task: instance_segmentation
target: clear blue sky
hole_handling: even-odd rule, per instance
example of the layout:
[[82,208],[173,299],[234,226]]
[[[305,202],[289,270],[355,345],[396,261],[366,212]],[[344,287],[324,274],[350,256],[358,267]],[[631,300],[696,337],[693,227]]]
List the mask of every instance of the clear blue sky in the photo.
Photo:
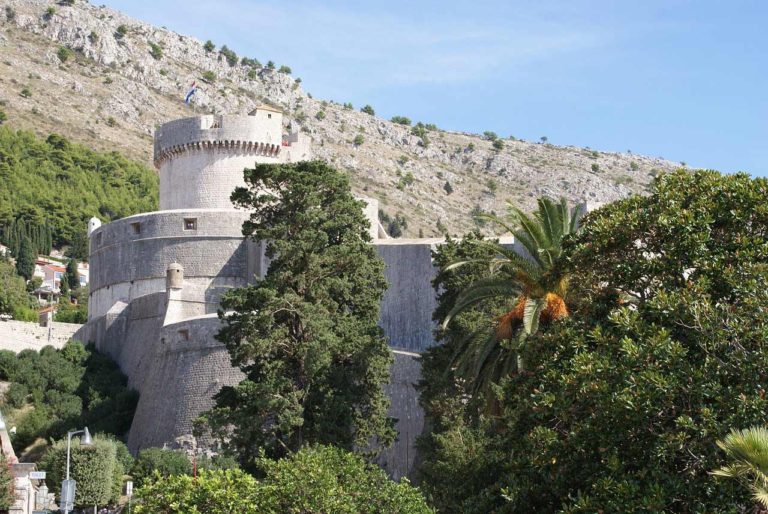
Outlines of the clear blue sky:
[[403,115],[448,129],[478,132],[489,130],[530,140],[546,135],[551,143],[640,153],[726,171],[747,171],[757,176],[768,176],[768,3],[764,0],[636,0],[442,1],[390,0],[381,2],[213,0],[170,1],[106,0],[107,5],[144,21],[234,49],[239,54],[289,65],[314,97],[362,105],[371,104],[381,116]]

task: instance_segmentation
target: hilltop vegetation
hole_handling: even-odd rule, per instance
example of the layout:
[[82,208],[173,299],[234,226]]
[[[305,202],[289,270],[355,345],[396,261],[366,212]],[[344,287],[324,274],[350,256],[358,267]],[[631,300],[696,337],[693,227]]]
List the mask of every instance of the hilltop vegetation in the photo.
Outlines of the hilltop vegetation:
[[0,129],[0,226],[12,234],[11,226],[23,226],[30,232],[41,226],[45,231],[50,226],[53,247],[74,246],[79,247],[74,256],[80,259],[86,258],[84,241],[88,219],[94,215],[106,222],[140,212],[157,209],[158,178],[152,170],[115,152],[97,152],[78,144],[71,143],[63,137],[53,133],[43,140],[28,131],[15,131],[3,125]]

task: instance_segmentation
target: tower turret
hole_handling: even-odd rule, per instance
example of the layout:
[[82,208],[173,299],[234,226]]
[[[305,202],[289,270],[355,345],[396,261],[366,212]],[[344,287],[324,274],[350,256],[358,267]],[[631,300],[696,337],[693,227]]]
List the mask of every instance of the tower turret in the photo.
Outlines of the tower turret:
[[175,120],[164,124],[156,131],[154,146],[154,163],[160,174],[160,210],[184,209],[231,208],[230,194],[238,186],[244,185],[243,170],[257,163],[277,163],[286,160],[281,154],[283,148],[282,111],[268,106],[261,106],[247,115],[206,115]]

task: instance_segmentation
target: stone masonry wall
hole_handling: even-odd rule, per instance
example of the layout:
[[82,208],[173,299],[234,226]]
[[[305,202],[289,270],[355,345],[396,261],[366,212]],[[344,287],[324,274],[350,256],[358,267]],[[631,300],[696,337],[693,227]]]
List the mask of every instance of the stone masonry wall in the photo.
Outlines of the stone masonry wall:
[[[48,344],[48,328],[42,327],[36,322],[9,321],[0,321],[0,349],[13,351],[17,353],[26,349],[30,349],[38,351]],[[55,322],[52,325],[50,345],[60,349],[83,325]]]

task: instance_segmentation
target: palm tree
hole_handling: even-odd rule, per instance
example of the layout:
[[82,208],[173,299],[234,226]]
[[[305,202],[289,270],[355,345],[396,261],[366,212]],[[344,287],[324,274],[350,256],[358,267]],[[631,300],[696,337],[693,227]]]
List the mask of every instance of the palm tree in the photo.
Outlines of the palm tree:
[[[511,310],[491,321],[493,329],[491,337],[481,338],[474,336],[458,342],[453,364],[456,372],[474,384],[474,389],[483,389],[517,367],[521,370],[523,365],[518,350],[527,337],[537,331],[540,323],[547,323],[570,315],[567,305],[568,275],[562,272],[560,260],[564,238],[579,231],[582,211],[580,207],[569,208],[565,199],[555,202],[547,198],[539,198],[537,210],[530,216],[509,202],[506,219],[488,215],[483,217],[513,234],[526,251],[520,253],[493,242],[482,243],[493,245],[496,256],[488,261],[490,275],[473,283],[460,293],[453,307],[441,324],[445,329],[453,318],[481,301],[499,297],[511,300]],[[477,260],[454,262],[443,270],[448,271]]]
[[754,427],[740,431],[732,430],[723,441],[718,441],[717,445],[724,450],[728,458],[732,461],[731,465],[724,466],[710,473],[718,477],[734,478],[751,490],[753,499],[759,503],[763,508],[768,509],[768,429],[761,427]]

